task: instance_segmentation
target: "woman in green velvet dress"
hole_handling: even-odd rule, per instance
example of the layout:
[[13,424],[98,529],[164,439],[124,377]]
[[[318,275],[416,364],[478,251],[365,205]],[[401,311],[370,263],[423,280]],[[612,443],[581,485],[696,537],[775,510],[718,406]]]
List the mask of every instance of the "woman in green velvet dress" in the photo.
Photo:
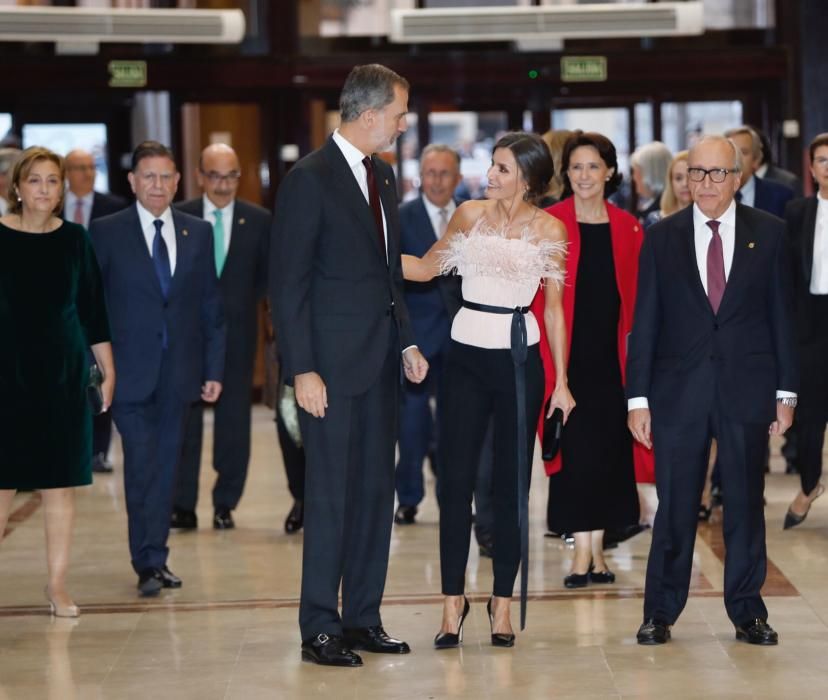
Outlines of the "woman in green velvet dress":
[[65,586],[74,516],[74,487],[91,484],[91,411],[86,394],[89,375],[88,349],[92,352],[105,377],[102,387],[105,411],[112,400],[115,377],[108,324],[99,268],[84,227],[58,219],[63,200],[64,170],[62,158],[46,149],[35,146],[24,151],[13,169],[8,213],[0,219],[0,406],[0,536],[4,531],[17,489],[40,489],[45,513],[48,577],[45,592],[54,615],[76,618],[78,611]]

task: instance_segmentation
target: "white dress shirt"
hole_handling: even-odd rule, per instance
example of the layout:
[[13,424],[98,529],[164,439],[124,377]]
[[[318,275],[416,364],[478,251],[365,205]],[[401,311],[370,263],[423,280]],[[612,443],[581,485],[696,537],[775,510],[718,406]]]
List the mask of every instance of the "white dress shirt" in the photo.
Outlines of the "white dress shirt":
[[[705,293],[707,293],[707,252],[713,234],[711,228],[707,224],[710,219],[694,204],[693,209],[694,243],[697,267]],[[722,240],[725,281],[729,279],[735,247],[736,204],[734,200],[725,212],[716,220],[720,222],[718,231]],[[628,400],[628,410],[643,408],[649,408],[648,399],[644,397],[633,397]],[[777,398],[788,397],[796,397],[795,393],[778,390],[776,394]]]
[[156,232],[154,221],[157,219],[163,220],[163,224],[161,232],[162,237],[167,247],[171,275],[174,275],[176,267],[177,249],[174,224],[171,209],[168,207],[158,218],[147,210],[137,201],[136,205],[142,231],[151,258],[152,257],[153,247],[153,243]]
[[85,228],[89,228],[94,195],[94,192],[90,192],[82,197],[79,197],[67,189],[65,194],[64,215],[64,220],[72,222],[75,222],[75,215],[76,203],[80,200],[82,205],[83,219],[81,223]]
[[[362,161],[366,156],[357,148],[341,135],[337,128],[333,134],[332,138],[341,151],[347,162],[365,198],[366,202],[370,204],[367,180],[367,172]],[[387,260],[387,220],[381,200],[380,205],[382,211],[383,225],[383,236],[385,241],[386,255]]]
[[423,196],[423,202],[435,233],[435,238],[439,239],[444,232],[442,229],[442,218],[440,213],[442,209],[446,209],[446,223],[450,220],[456,208],[455,202],[451,200],[443,207],[439,207],[431,202],[424,194]]
[[813,251],[812,275],[809,290],[811,294],[820,295],[828,294],[828,200],[817,194],[818,202],[815,227],[815,233]]
[[232,233],[234,208],[235,200],[233,200],[225,207],[219,210],[206,195],[203,195],[203,218],[214,227],[216,219],[215,214],[217,210],[221,212],[224,235],[224,242],[225,256],[229,250],[230,240]]
[[755,180],[755,176],[751,176],[751,178],[740,188],[739,193],[741,196],[740,203],[747,206],[754,207],[755,205],[755,191],[756,187]]

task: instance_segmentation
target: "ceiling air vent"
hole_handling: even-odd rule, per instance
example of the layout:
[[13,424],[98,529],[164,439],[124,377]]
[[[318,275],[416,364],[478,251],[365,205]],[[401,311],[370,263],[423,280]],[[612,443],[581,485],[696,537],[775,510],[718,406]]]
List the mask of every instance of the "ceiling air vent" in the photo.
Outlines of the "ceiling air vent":
[[704,30],[703,1],[629,4],[602,3],[578,6],[449,8],[442,9],[391,10],[391,42],[403,43],[493,41],[549,40],[609,37],[643,37],[673,35],[701,34]]
[[58,8],[50,7],[0,7],[0,41],[19,42],[23,41],[91,44],[105,42],[132,43],[240,43],[244,37],[245,21],[242,10],[139,9]]

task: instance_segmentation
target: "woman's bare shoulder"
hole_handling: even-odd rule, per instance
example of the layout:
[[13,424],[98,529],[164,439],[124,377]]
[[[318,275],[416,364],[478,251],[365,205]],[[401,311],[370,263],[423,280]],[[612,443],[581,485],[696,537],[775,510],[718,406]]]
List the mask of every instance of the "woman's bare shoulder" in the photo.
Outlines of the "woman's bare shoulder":
[[467,230],[471,228],[480,217],[485,214],[487,208],[487,204],[486,200],[467,200],[458,205],[455,215],[459,217],[460,230]]
[[536,218],[533,227],[536,234],[541,237],[553,241],[567,241],[567,231],[565,226],[561,220],[552,215],[547,212],[542,210]]

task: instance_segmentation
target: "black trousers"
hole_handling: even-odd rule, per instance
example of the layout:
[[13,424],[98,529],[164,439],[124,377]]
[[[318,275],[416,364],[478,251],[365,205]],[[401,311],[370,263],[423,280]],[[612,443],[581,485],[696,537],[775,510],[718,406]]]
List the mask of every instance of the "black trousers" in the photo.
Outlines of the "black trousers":
[[138,573],[147,568],[160,568],[166,565],[168,553],[167,541],[169,533],[176,469],[181,452],[183,430],[189,405],[179,397],[173,388],[172,370],[163,359],[157,388],[146,400],[139,402],[114,402],[112,411],[115,422],[121,435],[124,455],[124,482],[128,521],[129,545],[133,569]]
[[492,470],[494,570],[494,596],[511,597],[520,561],[520,540],[516,465],[518,445],[528,451],[531,466],[536,428],[543,397],[544,384],[542,364],[537,344],[530,347],[524,370],[526,374],[526,434],[518,435],[516,400],[515,373],[510,349],[483,349],[451,341],[445,372],[445,403],[442,415],[441,442],[442,456],[439,460],[440,544],[442,591],[443,595],[461,595],[464,591],[471,530],[472,502],[481,450],[491,418],[493,422],[494,457]]
[[111,440],[112,426],[112,419],[111,412],[109,411],[93,416],[93,456],[101,454],[107,457],[109,452]]
[[[300,409],[300,423],[306,456],[303,564],[299,620],[302,639],[306,640],[319,634],[342,635],[342,629],[381,625],[380,606],[386,579],[394,505],[394,465],[401,358],[395,329],[388,353],[377,380],[364,394],[353,396],[338,395],[329,389],[326,414],[321,420]],[[340,585],[342,589],[342,614],[337,610]]]
[[[212,463],[217,475],[212,494],[213,509],[235,509],[241,498],[247,477],[251,446],[251,396],[252,374],[228,371],[223,384],[222,393],[214,408],[214,435]],[[175,495],[175,507],[184,510],[195,510],[198,498],[199,478],[202,450],[204,405],[200,401],[192,406],[185,431],[182,455],[178,471]]]
[[822,472],[823,447],[826,428],[825,420],[797,420],[796,424],[797,446],[798,451],[797,458],[797,464],[800,474],[801,486],[803,493],[808,494],[818,485]]
[[656,485],[659,503],[655,519],[645,584],[644,619],[657,618],[671,625],[676,621],[687,602],[698,518],[698,508],[705,479],[711,439],[717,439],[723,498],[723,531],[726,548],[724,579],[724,599],[728,617],[737,625],[755,618],[767,619],[767,610],[760,594],[766,575],[767,564],[763,500],[764,480],[764,457],[767,444],[768,424],[743,424],[730,421],[715,409],[709,417],[683,425],[666,425],[653,415],[653,435],[656,464]]

